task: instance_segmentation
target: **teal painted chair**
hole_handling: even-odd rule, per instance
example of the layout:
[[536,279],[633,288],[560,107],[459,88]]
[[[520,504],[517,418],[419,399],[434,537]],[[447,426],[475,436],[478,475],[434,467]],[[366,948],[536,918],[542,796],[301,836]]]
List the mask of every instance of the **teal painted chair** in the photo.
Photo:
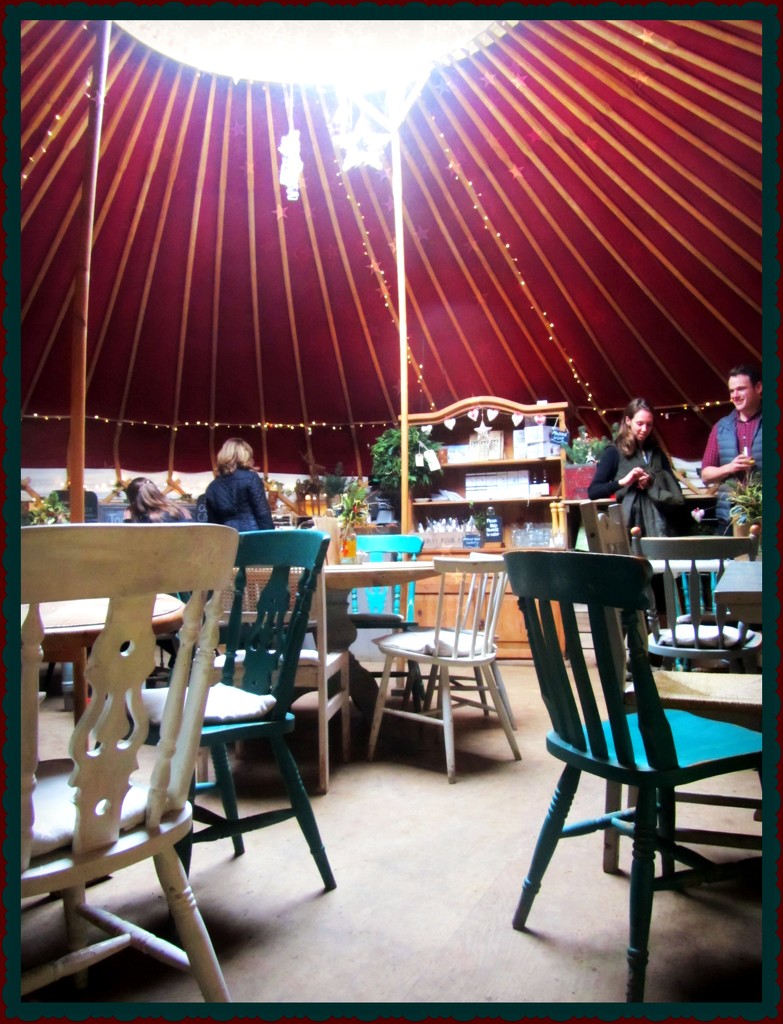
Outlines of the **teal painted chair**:
[[[417,626],[414,610],[414,583],[390,587],[372,587],[362,588],[367,604],[367,611],[359,611],[358,590],[352,591],[350,619],[356,628],[406,630]],[[424,540],[416,534],[388,534],[384,535],[358,534],[357,539],[357,551],[366,553],[370,562],[384,561],[389,557],[396,562],[408,557],[415,560],[422,550]]]
[[[754,857],[716,864],[676,839],[674,791],[681,785],[761,766],[761,735],[738,725],[703,718],[685,711],[663,709],[658,695],[637,613],[645,608],[652,571],[648,561],[630,556],[576,552],[519,551],[504,554],[509,580],[524,616],[539,686],[553,726],[546,739],[547,751],[565,764],[538,839],[513,920],[513,928],[524,931],[534,900],[560,840],[611,828],[634,842],[630,881],[630,929],[627,995],[628,1002],[643,1001],[654,892],[727,879],[739,872],[756,871],[761,859]],[[566,825],[566,820],[583,772],[637,790],[637,805]],[[624,669],[618,669],[611,632],[612,609],[619,609],[628,640],[637,712],[631,714],[623,699]],[[597,670],[588,671],[577,624],[575,605],[587,606]],[[559,605],[569,658],[563,657],[553,607]],[[656,852],[662,857],[662,869],[656,874]]]
[[[308,629],[311,604],[330,539],[320,531],[283,529],[240,534],[232,603],[226,634],[226,649],[221,678],[210,690],[200,741],[201,746],[209,748],[216,781],[194,782],[193,820],[207,827],[194,830],[178,848],[186,870],[190,864],[192,844],[232,837],[236,855],[244,853],[244,833],[296,817],[327,890],[336,885],[303,781],[285,739],[296,723],[290,708],[295,695],[295,682],[303,640]],[[240,817],[228,755],[228,743],[264,740],[269,741],[289,800],[286,807]],[[260,586],[254,622],[243,625],[245,588],[250,569],[268,568],[268,579]],[[223,806],[223,816],[198,803],[199,794],[217,790]],[[147,690],[144,695],[154,721],[153,702],[159,701],[164,690]],[[241,648],[242,671],[234,673]],[[235,675],[242,685],[234,685]]]
[[[362,588],[367,606],[366,611],[359,609],[359,592],[355,588],[351,594],[351,605],[350,620],[357,629],[376,629],[397,632],[406,632],[419,628],[415,615],[415,583],[411,583],[389,587],[378,586]],[[423,547],[423,540],[418,534],[358,534],[357,539],[357,551],[365,553],[371,563],[387,560],[400,561],[409,558],[415,561]],[[406,669],[401,662],[399,668],[391,673],[392,678],[406,681],[402,689],[394,690],[395,694],[404,696],[405,700],[412,696],[418,709],[424,697],[424,689],[419,668],[415,662],[409,661]],[[380,679],[382,672],[374,672],[375,677]]]

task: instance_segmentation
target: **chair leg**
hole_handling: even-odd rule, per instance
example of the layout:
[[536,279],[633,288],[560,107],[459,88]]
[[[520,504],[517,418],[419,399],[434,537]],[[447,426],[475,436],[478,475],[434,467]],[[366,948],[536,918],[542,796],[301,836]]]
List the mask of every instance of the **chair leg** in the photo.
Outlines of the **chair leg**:
[[497,686],[495,675],[492,671],[492,665],[483,665],[481,668],[497,713],[513,753],[515,760],[521,760],[521,755],[507,711]]
[[483,706],[483,713],[485,717],[489,717],[490,711],[486,695],[486,691],[487,687],[483,677],[480,666],[474,666],[474,678],[476,683],[476,687],[480,702]]
[[630,886],[630,927],[629,931],[627,997],[627,1002],[642,1002],[644,997],[645,978],[648,959],[648,943],[654,891],[656,825],[657,808],[656,791],[649,786],[639,790],[636,806]]
[[525,880],[519,902],[511,924],[515,930],[523,931],[535,897],[540,889],[542,880],[559,840],[579,782],[581,771],[571,766],[566,766],[559,779],[545,820],[540,831],[529,870]]
[[448,667],[443,665],[440,669],[439,699],[441,706],[448,780],[450,784],[456,783],[455,745],[454,738],[453,712],[450,688],[450,680]]
[[[619,834],[614,828],[606,828],[603,833],[603,869],[605,873],[615,874],[619,873]],[[606,786],[605,813],[622,809],[622,784],[607,780]]]
[[377,742],[390,680],[390,675],[393,659],[387,656],[384,665],[383,673],[379,685],[379,690],[374,710],[370,733],[368,748],[368,759],[373,761]]
[[180,860],[175,851],[169,847],[154,857],[155,867],[181,942],[205,1001],[210,1002],[228,1002],[230,998],[216,955]]
[[340,709],[341,721],[341,743],[342,761],[349,762],[351,757],[350,717],[349,674],[349,665],[346,663],[341,671],[340,678],[340,682],[342,697],[342,701]]
[[[216,783],[223,807],[226,819],[233,820],[239,820],[239,815],[235,789],[228,756],[228,751],[225,744],[216,744],[211,747],[212,762],[215,772]],[[245,850],[242,834],[232,835],[232,841],[236,857],[242,855]]]
[[424,708],[427,710],[431,710],[433,697],[435,693],[438,676],[438,668],[437,664],[433,664],[429,672],[428,681],[424,696]]
[[[88,943],[88,927],[87,922],[77,909],[85,902],[85,887],[82,885],[69,888],[63,891],[63,905],[68,951],[73,952],[85,949]],[[88,978],[87,968],[73,973],[74,988],[81,989],[87,988]]]
[[[675,837],[676,811],[675,796],[673,788],[660,789],[657,794],[658,802],[657,818],[658,822],[658,830],[663,838],[673,842]],[[661,852],[661,877],[671,876],[675,870],[675,860],[672,854]]]
[[512,729],[516,730],[517,726],[511,703],[509,699],[497,660],[491,662],[491,669],[496,685],[510,722]]
[[318,711],[317,718],[319,779],[318,792],[323,795],[328,791],[329,783],[329,721],[327,703],[328,705],[328,689],[329,679],[325,679],[319,683],[318,696]]
[[271,741],[273,752],[285,786],[293,810],[322,878],[326,890],[336,889],[336,884],[317,825],[310,801],[294,758],[282,737],[274,737]]

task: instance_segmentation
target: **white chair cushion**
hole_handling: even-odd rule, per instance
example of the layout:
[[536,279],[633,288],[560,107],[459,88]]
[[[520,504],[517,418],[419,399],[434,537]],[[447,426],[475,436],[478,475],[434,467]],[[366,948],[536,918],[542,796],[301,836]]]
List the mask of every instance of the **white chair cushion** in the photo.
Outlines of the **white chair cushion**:
[[[74,801],[75,789],[67,783],[73,769],[73,761],[61,759],[56,761],[42,762],[38,767],[33,801],[34,807],[34,820],[31,853],[34,858],[71,845],[73,841],[76,813]],[[120,828],[124,831],[142,824],[145,818],[148,791],[146,786],[132,785],[123,801]]]
[[433,629],[406,633],[397,633],[378,638],[374,641],[382,652],[389,655],[399,654],[400,656],[415,655],[430,657],[469,657],[482,649],[483,643],[483,634],[477,634],[475,643],[471,652],[472,635],[460,634],[455,653],[455,632],[442,630],[439,635],[437,645],[435,641],[435,635]]
[[[264,717],[277,701],[273,695],[257,695],[237,687],[216,682],[209,690],[204,720],[206,725],[218,722],[251,720]],[[152,724],[160,725],[166,698],[168,693],[168,687],[142,690],[142,699]]]
[[[735,627],[725,626],[723,630],[723,648],[730,649],[749,645],[751,641],[756,638],[756,634],[750,630],[746,631],[744,643],[739,632]],[[701,625],[698,631],[699,646],[703,648],[718,649],[720,632],[717,626],[711,625]],[[677,646],[694,648],[696,644],[696,630],[692,624],[683,623],[677,625],[676,630]],[[657,643],[666,646],[674,646],[671,629],[661,630]]]

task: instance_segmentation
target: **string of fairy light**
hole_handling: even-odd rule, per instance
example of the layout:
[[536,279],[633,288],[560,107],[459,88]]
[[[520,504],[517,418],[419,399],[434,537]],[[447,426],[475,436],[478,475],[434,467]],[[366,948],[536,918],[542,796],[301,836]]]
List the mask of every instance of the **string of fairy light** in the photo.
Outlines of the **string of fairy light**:
[[[530,308],[546,333],[548,342],[555,346],[566,361],[576,384],[581,388],[591,409],[600,414],[587,380],[583,379],[574,361],[563,344],[557,336],[554,322],[538,301],[518,264],[518,259],[511,251],[511,243],[504,240],[502,232],[492,219],[482,200],[482,195],[464,169],[462,165],[446,142],[444,133],[438,128],[435,115],[429,115],[433,128],[433,137],[438,140],[441,149],[448,162],[448,169],[453,178],[465,191],[482,225],[515,277],[520,289],[524,292]],[[514,168],[509,165],[508,170],[513,174]]]
[[[349,134],[343,134],[340,142],[340,133],[333,131],[332,136],[338,146],[347,151],[342,163],[335,154],[334,162],[339,185],[344,190],[346,199],[353,209],[360,235],[363,254],[368,261],[366,265],[375,276],[379,293],[393,325],[399,329],[398,312],[386,279],[386,273],[369,237],[370,233],[362,207],[346,177],[347,171],[356,166],[368,166],[379,172],[388,180],[391,173],[387,165],[379,163],[382,150],[381,139],[388,141],[389,136],[384,133],[371,131],[365,118],[360,118]],[[416,360],[410,348],[410,334],[406,338],[406,356],[408,366],[412,369],[421,390],[426,387],[423,374],[423,365]],[[349,146],[353,146],[356,154],[363,144],[374,160],[360,162],[350,155]],[[394,256],[396,241],[393,236],[387,245]]]
[[[335,431],[340,431],[353,426],[359,429],[389,425],[389,419],[376,420],[364,420],[360,422],[302,422],[210,422],[202,420],[188,420],[175,424],[144,419],[116,418],[93,414],[86,419],[107,425],[150,428],[155,430],[176,431],[182,428],[190,428],[199,427],[211,430],[215,429],[248,430],[272,430],[307,431],[313,428]],[[33,420],[41,422],[65,422],[71,419],[70,414],[48,414],[34,412],[22,415],[22,420]]]
[[[480,221],[511,270],[530,304],[530,308],[546,333],[548,341],[557,348],[568,365],[576,384],[580,387],[591,410],[602,417],[622,409],[599,408],[590,389],[564,344],[557,335],[554,320],[536,299],[511,250],[511,246],[491,218],[482,201],[482,195],[447,145],[443,134],[435,127],[434,136],[440,140],[442,150],[448,161],[448,169],[453,178],[465,190]],[[107,417],[96,414],[86,418],[104,424],[175,432],[181,428],[228,429],[232,430],[303,431],[311,433],[313,429],[339,431],[352,427],[375,428],[388,426],[391,420],[366,420],[360,423],[315,421],[277,422],[210,422],[198,419],[175,424],[144,419]],[[375,274],[381,297],[393,323],[397,325],[396,308],[385,278],[385,272],[372,246],[361,205],[350,187],[345,188],[344,171],[336,157],[337,177],[357,215],[364,255],[369,259],[368,268]],[[66,106],[53,114],[43,137],[27,160],[21,179],[23,186],[32,171],[44,158],[68,120]],[[656,406],[663,416],[707,410],[730,404],[726,398],[693,404],[683,403]],[[426,388],[423,364],[418,362],[411,350],[409,337],[406,341],[407,359],[422,392]],[[70,415],[33,412],[23,415],[22,419],[46,422],[70,421]],[[84,82],[85,95],[89,98],[92,76],[91,70]],[[394,241],[387,243],[393,252]]]

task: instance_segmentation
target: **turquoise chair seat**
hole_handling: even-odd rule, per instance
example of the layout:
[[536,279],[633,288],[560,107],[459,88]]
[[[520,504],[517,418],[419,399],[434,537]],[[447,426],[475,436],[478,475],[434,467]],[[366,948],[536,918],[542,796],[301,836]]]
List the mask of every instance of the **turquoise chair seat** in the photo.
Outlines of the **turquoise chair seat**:
[[[633,841],[630,888],[627,1000],[643,1001],[653,893],[757,872],[761,859],[756,856],[714,863],[686,842],[709,843],[710,834],[676,829],[675,792],[680,786],[742,770],[761,770],[761,734],[738,725],[702,718],[687,711],[663,709],[651,668],[639,613],[647,607],[652,570],[648,561],[633,556],[569,551],[518,551],[505,553],[509,581],[524,616],[540,690],[553,726],[546,739],[547,751],[565,764],[543,824],[513,920],[514,929],[524,930],[535,899],[560,839],[611,829]],[[567,818],[583,772],[632,788],[638,794],[635,805],[567,824]],[[615,655],[616,610],[628,639],[636,712],[630,715],[624,701],[625,665]],[[588,670],[574,606],[587,607],[596,668]],[[723,846],[746,847],[743,835],[728,835]],[[559,635],[553,606],[558,605],[564,636]],[[656,853],[661,857],[661,869],[656,875]],[[558,898],[556,886],[549,898]]]

